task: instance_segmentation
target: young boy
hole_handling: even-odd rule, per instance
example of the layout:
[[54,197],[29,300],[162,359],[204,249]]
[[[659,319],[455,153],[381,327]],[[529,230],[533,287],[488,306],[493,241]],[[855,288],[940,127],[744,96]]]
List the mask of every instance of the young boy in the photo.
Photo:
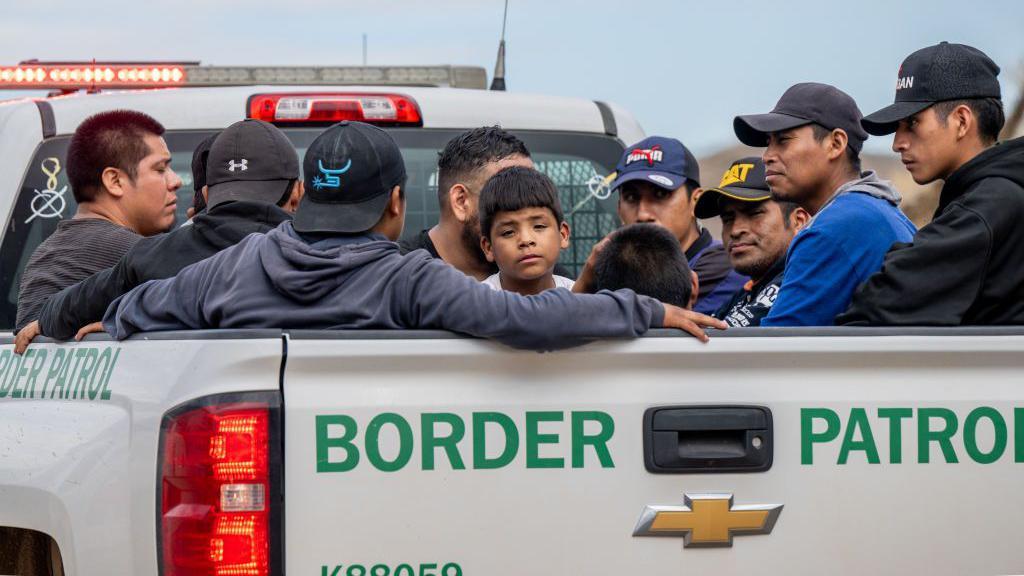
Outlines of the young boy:
[[570,229],[564,219],[556,187],[548,177],[534,169],[523,167],[509,167],[492,176],[482,189],[479,204],[482,236],[481,245],[487,260],[496,264],[500,271],[482,282],[496,290],[502,289],[526,296],[536,294],[557,287],[571,290],[574,283],[571,279],[553,274],[560,250],[568,247]]

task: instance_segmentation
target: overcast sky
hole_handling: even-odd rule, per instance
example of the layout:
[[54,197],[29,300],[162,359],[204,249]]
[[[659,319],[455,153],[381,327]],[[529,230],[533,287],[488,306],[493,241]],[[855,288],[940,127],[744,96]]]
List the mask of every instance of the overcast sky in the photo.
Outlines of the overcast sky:
[[[648,133],[678,137],[702,155],[736,142],[730,124],[737,113],[767,112],[788,85],[803,81],[831,82],[852,95],[866,114],[892,101],[897,68],[911,51],[944,40],[971,44],[985,51],[1004,69],[1001,77],[1006,104],[1016,101],[1024,75],[1024,0],[949,1],[862,0],[855,2],[800,0],[772,3],[752,0],[640,2],[509,0],[507,82],[511,91],[584,97],[617,102],[633,112]],[[369,64],[456,64],[485,66],[492,73],[501,26],[503,0],[362,1],[334,0],[180,0],[56,2],[0,0],[0,64],[13,64],[24,59],[140,59],[193,60],[222,65],[359,65],[363,32],[369,36]],[[873,150],[886,150],[892,139],[869,141]]]

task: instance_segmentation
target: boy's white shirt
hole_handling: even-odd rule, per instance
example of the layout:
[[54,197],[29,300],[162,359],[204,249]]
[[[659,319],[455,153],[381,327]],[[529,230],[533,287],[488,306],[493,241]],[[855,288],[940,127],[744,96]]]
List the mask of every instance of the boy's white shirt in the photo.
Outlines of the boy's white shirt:
[[[552,275],[556,288],[565,288],[571,291],[574,285],[574,280],[558,275]],[[495,290],[503,290],[500,280],[500,273],[496,273],[481,282]]]

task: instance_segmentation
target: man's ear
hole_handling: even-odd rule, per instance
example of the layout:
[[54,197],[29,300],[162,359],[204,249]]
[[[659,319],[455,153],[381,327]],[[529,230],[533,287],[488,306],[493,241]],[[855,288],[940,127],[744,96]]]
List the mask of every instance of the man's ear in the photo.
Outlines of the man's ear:
[[696,219],[695,210],[698,201],[700,197],[704,192],[702,188],[698,187],[690,193],[690,217]]
[[470,191],[464,184],[456,183],[449,190],[449,205],[454,216],[460,222],[468,222],[471,218],[471,206]]
[[392,217],[398,217],[402,215],[404,211],[404,199],[401,193],[401,187],[397,184],[392,190],[390,199],[386,210]]
[[563,221],[559,227],[560,238],[560,249],[566,249],[569,247],[570,229],[568,222]]
[[122,170],[112,167],[106,167],[101,174],[101,182],[109,194],[117,198],[123,197],[126,193],[125,185],[127,184],[128,176]]
[[285,211],[293,214],[295,213],[304,194],[304,183],[301,179],[296,181],[292,188],[290,196],[282,208]]
[[805,209],[798,207],[792,211],[789,217],[790,221],[790,227],[795,233],[800,231],[807,225],[811,218],[810,214]]
[[956,127],[956,136],[958,140],[962,139],[968,134],[975,123],[975,119],[972,111],[969,106],[961,104],[952,111],[947,119],[947,124],[951,121],[955,123]]
[[208,185],[204,185],[201,189],[201,193],[204,199],[204,201],[208,203]]
[[697,273],[691,270],[692,286],[692,290],[688,304],[687,309],[693,309],[697,301],[699,294],[699,281]]
[[827,156],[829,160],[835,160],[845,155],[845,149],[849,144],[847,133],[841,129],[833,129],[828,139],[829,145]]
[[482,252],[483,252],[488,262],[494,263],[493,247],[490,240],[487,236],[481,236],[480,243]]

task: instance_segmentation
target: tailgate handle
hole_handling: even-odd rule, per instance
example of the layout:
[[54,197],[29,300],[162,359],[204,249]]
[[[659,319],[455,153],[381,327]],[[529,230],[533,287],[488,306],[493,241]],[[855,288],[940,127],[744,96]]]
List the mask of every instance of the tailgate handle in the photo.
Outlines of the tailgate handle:
[[700,473],[761,472],[771,468],[773,456],[772,425],[771,411],[767,407],[757,406],[671,406],[649,408],[644,414],[644,454],[646,470],[655,473]]

